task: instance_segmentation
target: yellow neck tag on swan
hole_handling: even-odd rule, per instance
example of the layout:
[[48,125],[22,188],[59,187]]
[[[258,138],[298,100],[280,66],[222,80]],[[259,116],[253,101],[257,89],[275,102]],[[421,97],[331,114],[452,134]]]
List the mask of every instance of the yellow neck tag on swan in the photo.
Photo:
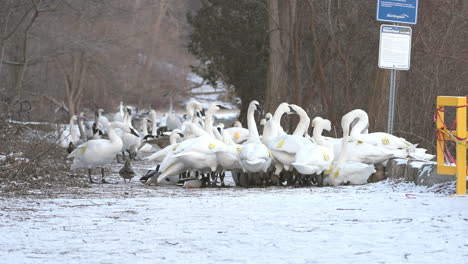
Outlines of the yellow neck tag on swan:
[[237,140],[241,137],[240,136],[239,132],[235,131],[237,132],[234,132],[233,137],[236,141]]
[[333,178],[337,178],[339,176],[340,170],[339,168],[338,170],[336,170],[333,176]]
[[83,154],[84,154],[87,149],[87,145],[84,145],[84,146],[80,148],[80,153]]
[[270,150],[268,150],[268,151],[270,158],[273,158],[273,156]]
[[241,147],[237,147],[236,149],[238,153],[240,153],[242,149]]
[[323,157],[325,161],[328,161],[330,159],[329,155],[326,151],[322,151]]
[[358,144],[362,144],[364,142],[360,140],[357,141]]
[[326,176],[327,175],[331,174],[332,170],[333,170],[334,166],[333,164],[330,164],[329,169],[325,171]]
[[179,146],[179,144],[177,144],[173,146],[172,150],[176,150]]
[[389,139],[387,137],[383,137],[382,140],[382,144],[386,145],[390,144]]
[[284,138],[278,142],[276,146],[278,148],[282,148],[284,144],[285,140]]
[[210,148],[208,149],[213,149],[217,146],[213,143],[210,143],[208,147]]

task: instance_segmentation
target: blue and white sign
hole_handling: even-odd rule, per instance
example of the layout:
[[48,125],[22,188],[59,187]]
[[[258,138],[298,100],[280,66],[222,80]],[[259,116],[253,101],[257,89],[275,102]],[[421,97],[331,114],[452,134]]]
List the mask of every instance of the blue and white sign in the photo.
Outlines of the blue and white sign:
[[403,70],[409,70],[410,66],[411,46],[412,31],[411,27],[405,26],[381,25],[380,36],[379,55],[379,59],[378,64],[380,68],[388,69]]
[[378,0],[377,11],[377,21],[383,21],[396,23],[415,24],[417,23],[417,18],[418,0]]

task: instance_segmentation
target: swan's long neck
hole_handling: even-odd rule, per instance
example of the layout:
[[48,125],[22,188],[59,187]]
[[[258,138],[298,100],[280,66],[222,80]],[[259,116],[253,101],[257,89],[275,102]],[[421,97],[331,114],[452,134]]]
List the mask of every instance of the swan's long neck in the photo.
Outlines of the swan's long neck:
[[172,97],[169,97],[170,103],[169,110],[169,114],[172,114],[173,108],[173,101]]
[[151,115],[152,129],[152,135],[155,136],[156,134],[157,129],[156,120],[156,113],[153,109],[153,111],[151,111]]
[[225,140],[224,139],[220,132],[219,133],[218,128],[214,127],[213,128],[212,130],[215,138],[221,141]]
[[367,113],[365,111],[358,109],[359,110],[354,110],[354,115],[352,115],[352,119],[358,118],[358,121],[351,130],[350,134],[351,138],[358,139],[360,138],[361,134],[361,132],[367,128],[369,122]]
[[247,122],[249,133],[249,141],[254,140],[260,140],[258,130],[255,122],[255,118],[254,115],[255,109],[251,107],[249,107],[247,115]]
[[194,119],[194,111],[195,105],[193,103],[186,105],[187,116],[187,120],[190,120],[192,123]]
[[205,119],[205,129],[210,136],[214,137],[213,129],[214,117],[214,111],[208,110],[210,111],[207,111]]
[[275,137],[278,135],[277,131],[277,127],[274,120],[272,119],[271,119],[267,121],[266,122],[263,129],[262,138],[262,142],[265,143],[271,138]]
[[148,135],[147,122],[146,118],[145,120],[144,118],[142,121],[142,130],[143,136],[144,136]]
[[349,135],[349,124],[350,126],[349,122],[344,128],[343,126],[343,137],[341,145],[341,149],[339,155],[337,159],[337,163],[340,164],[344,162],[347,158],[347,154]]
[[125,125],[131,126],[131,117],[128,113],[128,111],[125,111],[123,120]]
[[78,125],[80,133],[80,137],[83,141],[87,141],[87,138],[85,133],[84,132],[84,124],[82,119],[80,118],[78,122]]
[[298,114],[300,116],[300,120],[295,130],[292,135],[298,136],[302,136],[307,133],[308,128],[310,124],[310,119],[307,114],[303,109],[299,107],[295,107],[294,109]]
[[169,141],[171,145],[175,144],[177,143],[177,139],[180,138],[179,134],[177,134],[181,131],[177,130],[177,129],[172,131],[169,137]]
[[120,112],[123,118],[124,114],[124,107],[122,101],[120,104]]
[[319,124],[316,125],[313,130],[313,136],[312,136],[314,140],[318,145],[322,145],[323,146],[325,145],[325,141],[322,135],[323,129],[324,131],[323,125],[319,123]]
[[275,110],[275,112],[273,116],[274,124],[277,128],[279,134],[285,133],[282,127],[281,126],[281,119],[284,114],[290,111],[290,110],[287,104],[283,103]]
[[74,128],[74,119],[72,118],[71,117],[69,125],[70,129],[70,135],[71,139],[76,139],[77,135],[76,134],[76,130]]

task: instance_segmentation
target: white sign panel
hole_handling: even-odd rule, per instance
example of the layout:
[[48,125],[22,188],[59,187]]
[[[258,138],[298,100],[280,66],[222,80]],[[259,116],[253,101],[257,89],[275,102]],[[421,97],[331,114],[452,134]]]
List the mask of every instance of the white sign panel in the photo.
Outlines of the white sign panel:
[[385,25],[381,25],[380,32],[379,59],[378,64],[380,68],[402,70],[409,70],[410,66],[411,44],[412,31],[411,27],[399,26]]

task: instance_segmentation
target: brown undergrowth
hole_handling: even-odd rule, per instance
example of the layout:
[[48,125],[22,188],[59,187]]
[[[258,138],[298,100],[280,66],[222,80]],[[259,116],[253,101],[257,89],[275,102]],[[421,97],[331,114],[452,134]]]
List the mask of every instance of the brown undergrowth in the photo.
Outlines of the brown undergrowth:
[[51,125],[37,125],[18,123],[12,123],[0,119],[0,196],[11,196],[24,194],[36,189],[43,191],[49,189],[51,190],[57,187],[85,187],[86,184],[83,178],[79,178],[72,176],[69,172],[69,164],[66,159],[67,154],[65,149],[61,148],[58,144],[57,139],[57,134]]

